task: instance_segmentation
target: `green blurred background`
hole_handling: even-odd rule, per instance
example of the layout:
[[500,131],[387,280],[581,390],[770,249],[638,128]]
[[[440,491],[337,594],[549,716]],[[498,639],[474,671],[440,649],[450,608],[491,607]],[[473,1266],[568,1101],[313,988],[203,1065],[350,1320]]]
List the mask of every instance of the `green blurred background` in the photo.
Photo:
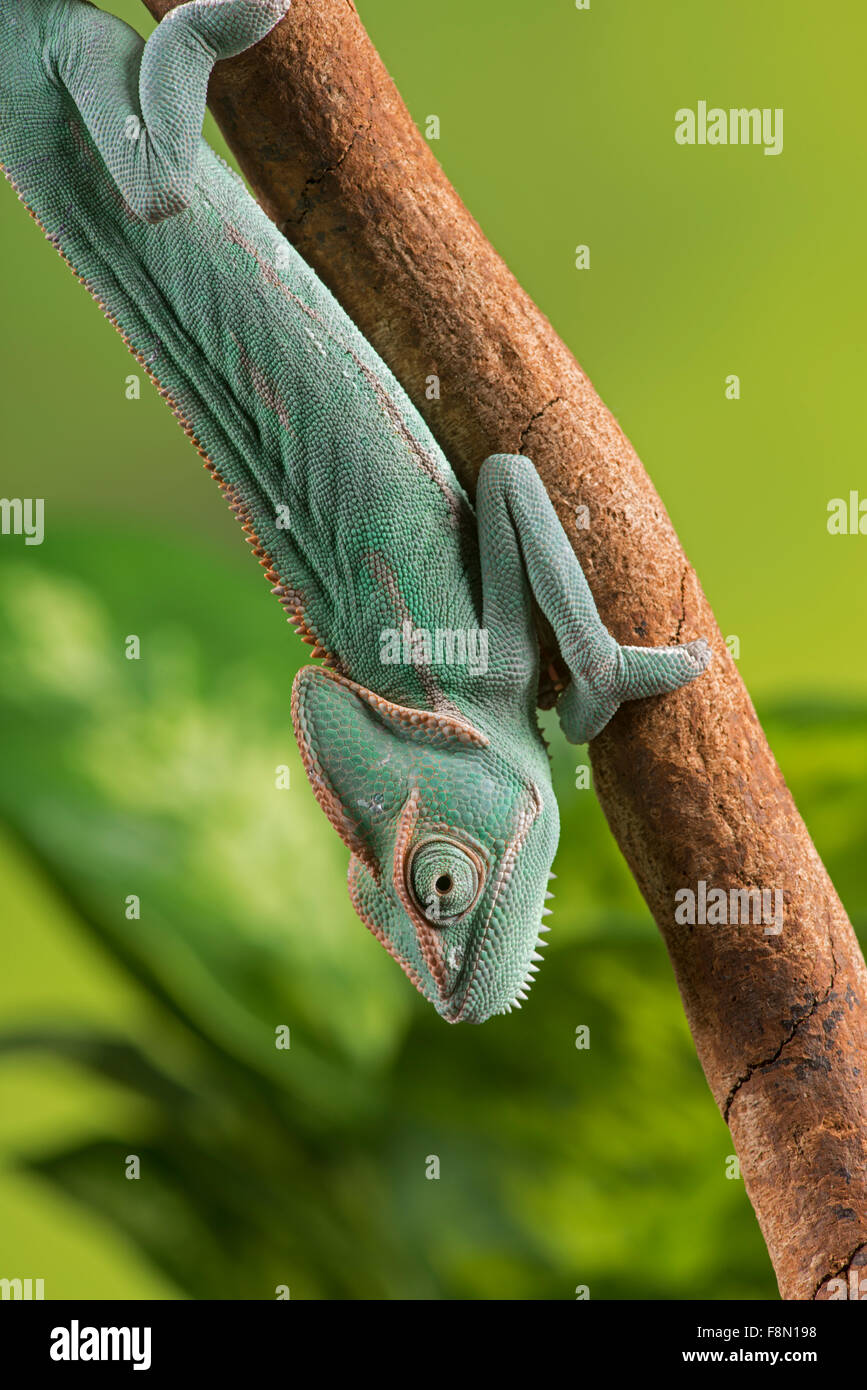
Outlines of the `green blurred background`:
[[[593,1298],[776,1298],[775,1280],[741,1180],[727,1176],[732,1145],[698,1066],[664,949],[589,791],[575,789],[576,752],[549,726],[563,826],[548,960],[523,1012],[476,1029],[444,1027],[354,917],[344,890],[346,853],[312,799],[290,734],[288,690],[305,651],[280,618],[215,487],[145,378],[138,402],[124,395],[136,363],[4,184],[0,191],[3,296],[4,496],[45,497],[47,534],[41,549],[0,538],[0,662],[4,923],[0,1000],[0,1277],[44,1277],[46,1297],[272,1298],[280,1284],[300,1298],[569,1298],[584,1284]],[[862,486],[863,302],[862,57],[867,21],[852,3],[595,0],[582,12],[569,0],[439,0],[434,7],[365,0],[358,7],[418,123],[439,115],[438,157],[483,228],[580,359],[644,458],[714,605],[807,823],[863,938],[867,672],[858,626],[865,610],[865,538],[827,534],[827,501]],[[769,159],[757,148],[679,148],[673,138],[675,109],[698,102],[785,108],[785,152]],[[114,0],[107,8],[149,33],[153,24],[137,0]],[[591,246],[590,270],[574,269],[576,244]],[[727,374],[741,376],[741,400],[725,399]],[[129,633],[141,637],[141,660],[123,658]],[[126,895],[141,896],[141,920],[126,920]],[[138,1182],[123,1175],[130,1154],[142,1159]],[[290,1050],[275,1048],[277,1026],[291,1028]],[[590,1026],[590,1050],[575,1049],[578,1026]],[[290,767],[290,789],[275,788],[275,769]]]

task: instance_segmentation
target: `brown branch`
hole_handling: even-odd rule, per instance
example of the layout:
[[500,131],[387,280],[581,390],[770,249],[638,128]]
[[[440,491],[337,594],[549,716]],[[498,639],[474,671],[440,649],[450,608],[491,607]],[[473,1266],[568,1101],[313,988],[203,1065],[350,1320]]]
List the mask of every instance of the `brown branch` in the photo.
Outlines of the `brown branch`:
[[[786,787],[703,594],[662,504],[628,441],[563,343],[502,263],[454,192],[408,114],[348,0],[296,0],[287,19],[259,47],[214,71],[211,107],[263,206],[321,276],[406,387],[467,487],[488,452],[526,450],[538,468],[590,581],[605,623],[623,643],[662,644],[706,634],[713,639],[715,661],[708,675],[675,696],[625,706],[591,748],[596,789],[613,832],[666,941],[698,1052],[713,1094],[731,1129],[743,1174],[785,1298],[810,1299],[821,1292],[867,1240],[867,975],[851,926]],[[714,887],[783,889],[786,919],[780,935],[764,935],[761,926],[677,926],[674,921],[674,893],[701,880]],[[441,378],[442,398],[430,403],[423,387],[431,373]],[[574,526],[577,505],[590,507],[590,529]],[[159,17],[177,0],[144,0]]]

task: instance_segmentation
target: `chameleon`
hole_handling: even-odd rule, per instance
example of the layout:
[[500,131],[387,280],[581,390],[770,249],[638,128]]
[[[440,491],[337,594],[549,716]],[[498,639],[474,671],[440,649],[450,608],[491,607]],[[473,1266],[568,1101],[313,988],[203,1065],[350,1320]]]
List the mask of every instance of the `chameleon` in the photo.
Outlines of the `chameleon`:
[[0,0],[0,166],[22,202],[123,337],[215,477],[292,625],[322,663],[301,668],[292,685],[292,721],[306,773],[320,806],[349,850],[348,889],[355,912],[446,1022],[479,1022],[522,1006],[540,963],[560,827],[549,756],[537,719],[540,658],[534,603],[551,625],[571,678],[558,697],[557,714],[567,741],[589,742],[625,702],[673,692],[705,671],[712,655],[705,639],[656,648],[619,645],[600,619],[591,589],[531,459],[494,452],[480,465],[473,506],[428,426],[397,380],[325,286],[202,137],[208,77],[214,64],[255,44],[288,15],[290,0],[192,0],[168,13],[145,42],[133,29],[84,0]]

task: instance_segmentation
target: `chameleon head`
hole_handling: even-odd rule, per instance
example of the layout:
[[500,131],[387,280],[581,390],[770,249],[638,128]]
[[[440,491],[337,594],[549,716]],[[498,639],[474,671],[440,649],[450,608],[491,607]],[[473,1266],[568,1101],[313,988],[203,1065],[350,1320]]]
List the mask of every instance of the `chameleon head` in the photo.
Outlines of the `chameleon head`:
[[356,912],[446,1021],[478,1022],[520,1005],[538,967],[550,869],[560,827],[543,748],[521,766],[460,716],[402,707],[326,669],[309,667],[298,673],[293,690],[293,721],[304,764],[318,801],[351,851],[348,888]]

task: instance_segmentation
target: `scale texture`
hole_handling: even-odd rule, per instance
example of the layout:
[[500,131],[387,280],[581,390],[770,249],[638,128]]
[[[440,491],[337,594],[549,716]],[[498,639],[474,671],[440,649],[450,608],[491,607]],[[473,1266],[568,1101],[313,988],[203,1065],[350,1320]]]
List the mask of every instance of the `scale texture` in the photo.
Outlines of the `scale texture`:
[[477,1022],[520,1005],[536,971],[559,825],[546,750],[535,717],[540,664],[532,600],[549,619],[572,678],[556,707],[567,739],[580,743],[597,735],[624,700],[669,693],[699,675],[710,659],[706,642],[656,649],[621,647],[603,626],[583,574],[530,459],[494,454],[481,466],[475,512],[432,435],[392,374],[319,280],[200,137],[208,78],[214,62],[247,49],[287,15],[289,0],[196,0],[169,13],[146,43],[126,25],[82,0],[0,0],[0,163],[20,197],[147,370],[219,482],[289,619],[324,664],[299,671],[291,699],[295,732],[314,794],[351,852],[348,888],[357,913],[446,1020]]

